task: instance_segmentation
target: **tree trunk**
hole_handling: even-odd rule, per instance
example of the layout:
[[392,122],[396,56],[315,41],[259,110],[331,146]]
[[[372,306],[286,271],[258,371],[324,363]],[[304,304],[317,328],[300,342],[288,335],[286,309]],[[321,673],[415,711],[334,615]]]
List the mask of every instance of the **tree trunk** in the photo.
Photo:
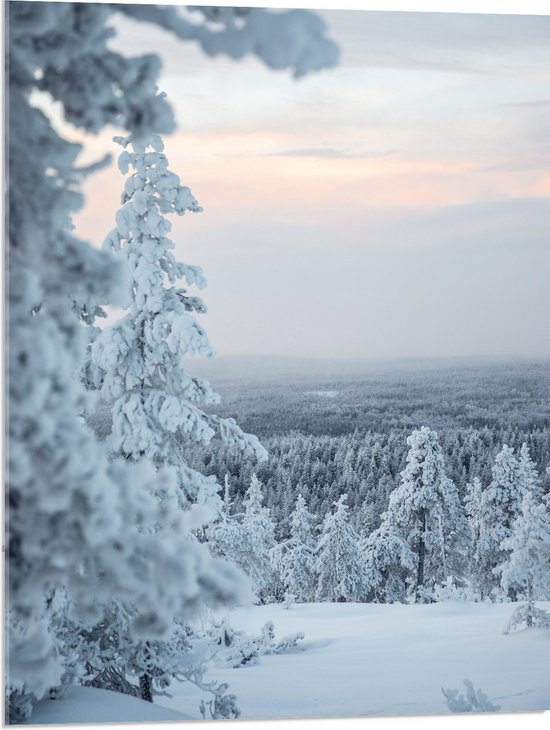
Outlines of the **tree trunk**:
[[146,674],[142,674],[139,678],[140,693],[141,699],[153,703],[152,694],[152,680],[150,675]]
[[529,629],[533,624],[534,602],[533,601],[531,580],[528,580],[527,585],[527,609],[526,624]]
[[418,563],[417,568],[416,591],[417,600],[421,598],[420,593],[420,589],[423,588],[424,582],[425,553],[426,551],[425,541],[426,523],[426,512],[425,508],[422,508],[419,513],[419,517],[421,524],[421,534],[418,549]]

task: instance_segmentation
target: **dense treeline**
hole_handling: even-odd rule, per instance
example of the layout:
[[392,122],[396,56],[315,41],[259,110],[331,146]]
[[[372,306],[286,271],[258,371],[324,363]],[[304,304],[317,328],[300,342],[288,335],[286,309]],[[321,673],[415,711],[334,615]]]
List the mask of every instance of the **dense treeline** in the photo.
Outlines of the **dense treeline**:
[[[285,600],[333,602],[431,602],[450,598],[462,600],[526,600],[511,619],[511,626],[520,623],[548,625],[550,616],[535,606],[535,601],[550,598],[550,494],[543,494],[541,479],[525,442],[517,452],[505,443],[495,456],[489,483],[483,484],[477,476],[468,484],[463,499],[447,471],[438,433],[425,426],[407,436],[406,464],[375,529],[351,514],[346,493],[342,493],[324,514],[312,514],[302,493],[298,494],[279,540],[271,509],[265,505],[264,487],[254,472],[240,509],[232,498],[228,476],[225,480],[223,507],[217,520],[202,535],[214,554],[238,565],[249,577],[256,596],[263,603]],[[354,527],[354,521],[361,523],[361,532]]]
[[[543,397],[548,375],[540,366],[515,363],[496,368],[464,367],[390,372],[376,382],[341,371],[331,382],[303,372],[260,379],[246,371],[215,383],[220,391],[230,383],[233,394],[226,400],[223,412],[257,431],[270,457],[262,463],[250,463],[217,439],[207,447],[181,442],[182,458],[189,467],[225,485],[222,508],[216,520],[196,535],[213,554],[239,567],[249,579],[257,601],[264,603],[287,601],[360,601],[384,603],[446,600],[525,600],[510,617],[508,629],[520,624],[548,625],[549,616],[534,603],[550,596],[550,566],[548,553],[550,482],[550,423]],[[104,404],[89,420],[101,438],[107,436],[112,418],[110,408]],[[366,413],[376,421],[378,428],[364,426]],[[473,411],[487,413],[477,421]]]
[[[387,507],[390,494],[399,484],[407,452],[407,432],[401,430],[388,433],[360,432],[339,436],[317,436],[294,433],[266,438],[262,440],[269,453],[269,460],[255,468],[222,447],[210,452],[197,449],[192,454],[191,462],[198,470],[215,475],[221,484],[228,473],[233,499],[239,503],[248,487],[254,468],[265,487],[265,500],[278,526],[280,538],[287,537],[290,515],[298,494],[303,494],[313,514],[325,515],[341,494],[346,492],[353,525],[358,532],[370,532],[378,527],[381,515]],[[550,478],[545,471],[550,462],[550,428],[537,428],[527,432],[514,428],[486,428],[451,429],[439,434],[448,476],[456,484],[461,498],[465,496],[466,485],[477,476],[484,485],[491,481],[491,471],[496,455],[505,443],[518,451],[525,442],[542,480],[543,492],[550,492]]]
[[[415,429],[425,425],[437,430],[445,461],[446,471],[464,500],[466,485],[477,477],[484,484],[491,482],[494,460],[504,443],[518,451],[525,442],[541,477],[543,492],[550,492],[550,478],[545,471],[550,462],[550,369],[548,361],[468,361],[424,360],[378,364],[371,363],[230,358],[212,362],[203,370],[223,397],[216,411],[235,418],[249,431],[259,435],[270,456],[267,462],[254,466],[218,443],[207,449],[195,447],[185,456],[198,472],[214,475],[221,485],[227,473],[234,501],[240,506],[254,468],[264,486],[266,504],[277,523],[278,538],[287,537],[291,511],[299,492],[305,497],[313,514],[324,516],[341,494],[346,493],[354,528],[363,533],[377,528],[392,491],[398,486],[407,451],[406,437]],[[110,409],[104,405],[91,419],[101,437],[109,431]]]
[[372,361],[306,361],[234,358],[221,359],[201,366],[200,374],[206,376],[223,398],[216,410],[226,416],[232,416],[248,430],[262,438],[297,431],[307,434],[336,436],[352,433],[356,430],[383,433],[402,431],[405,436],[423,425],[428,425],[440,434],[450,428],[515,428],[525,431],[550,426],[550,364],[548,360],[529,361],[515,360],[449,360],[443,359],[376,362]]

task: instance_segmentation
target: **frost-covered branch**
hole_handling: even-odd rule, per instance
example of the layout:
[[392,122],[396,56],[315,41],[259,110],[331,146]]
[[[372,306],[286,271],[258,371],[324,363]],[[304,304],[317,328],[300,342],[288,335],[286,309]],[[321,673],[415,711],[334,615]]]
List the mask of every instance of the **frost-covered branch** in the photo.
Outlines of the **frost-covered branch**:
[[137,20],[153,22],[184,40],[197,41],[208,56],[223,54],[237,60],[249,55],[255,55],[270,68],[278,70],[290,68],[297,79],[311,72],[336,65],[339,57],[338,45],[326,37],[326,26],[319,16],[307,10],[276,11],[259,8],[208,8],[194,7],[203,17],[203,23],[196,22],[184,16],[178,8],[152,5],[113,5],[121,12]]

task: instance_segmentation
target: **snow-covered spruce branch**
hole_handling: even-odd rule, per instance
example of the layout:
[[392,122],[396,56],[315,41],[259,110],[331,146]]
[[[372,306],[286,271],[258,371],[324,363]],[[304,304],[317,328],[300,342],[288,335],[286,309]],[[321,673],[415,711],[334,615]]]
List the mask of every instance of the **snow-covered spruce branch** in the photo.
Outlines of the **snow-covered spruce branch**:
[[[208,56],[222,54],[234,59],[240,59],[250,54],[255,55],[270,68],[280,70],[290,68],[297,79],[311,72],[336,65],[339,57],[338,45],[326,37],[326,26],[319,16],[307,10],[293,10],[280,12],[259,8],[217,8],[190,6],[196,13],[195,18],[185,16],[180,9],[172,7],[125,5],[113,5],[116,9],[137,20],[153,22],[184,40],[197,41]],[[197,14],[202,22],[196,22]]]

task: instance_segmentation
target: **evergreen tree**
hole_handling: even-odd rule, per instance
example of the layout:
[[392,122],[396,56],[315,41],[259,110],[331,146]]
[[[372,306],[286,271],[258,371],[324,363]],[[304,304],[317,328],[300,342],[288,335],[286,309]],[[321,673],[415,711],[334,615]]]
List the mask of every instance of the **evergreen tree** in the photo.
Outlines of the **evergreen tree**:
[[[67,652],[58,651],[47,605],[50,596],[60,590],[69,593],[72,613],[90,624],[101,618],[98,602],[114,596],[133,601],[142,608],[141,633],[153,638],[166,631],[175,609],[191,615],[205,601],[224,599],[237,596],[238,580],[231,586],[226,569],[206,560],[200,546],[187,543],[192,514],[185,524],[171,504],[160,505],[155,495],[162,490],[173,493],[174,481],[170,473],[157,474],[146,466],[113,464],[80,416],[89,404],[83,387],[72,375],[81,363],[84,345],[82,321],[97,313],[91,300],[115,303],[122,270],[108,253],[97,250],[74,236],[70,217],[84,202],[79,190],[85,171],[75,169],[81,146],[61,137],[31,99],[36,89],[51,96],[62,108],[67,122],[94,133],[111,123],[121,125],[139,136],[151,130],[172,131],[173,119],[170,108],[153,87],[159,66],[154,55],[127,59],[109,48],[106,22],[112,10],[92,4],[19,2],[9,4],[9,216],[9,335],[8,390],[9,433],[7,487],[7,609],[9,625],[8,714],[12,722],[31,713],[32,704],[67,675]],[[138,529],[146,523],[163,524],[166,533],[154,538]]]
[[231,514],[232,502],[230,495],[230,486],[229,475],[226,473],[224,480],[224,498],[217,519],[208,525],[206,529],[206,538],[208,546],[212,553],[216,556],[222,557],[233,563],[239,564],[241,561],[243,550],[244,531],[236,516]]
[[266,459],[266,454],[256,437],[243,434],[232,419],[222,419],[202,411],[197,403],[216,404],[219,399],[207,382],[191,376],[184,367],[185,356],[199,354],[212,357],[213,351],[204,330],[194,315],[206,311],[204,303],[178,284],[183,279],[187,286],[203,287],[206,283],[201,269],[177,261],[172,251],[174,244],[168,237],[171,225],[164,215],[172,213],[179,215],[200,209],[189,189],[181,185],[178,176],[169,170],[163,143],[157,134],[145,140],[116,139],[124,149],[119,158],[119,168],[124,174],[133,169],[126,182],[122,196],[123,206],[116,215],[117,227],[107,236],[104,246],[123,258],[128,271],[127,314],[114,325],[101,330],[91,345],[84,371],[88,387],[97,389],[103,401],[112,404],[113,419],[110,445],[113,455],[134,461],[146,458],[157,466],[168,464],[176,468],[185,503],[216,501],[217,484],[188,467],[182,445],[190,442],[209,443],[217,431],[227,444],[260,459]]
[[272,561],[279,572],[286,592],[297,600],[303,602],[313,600],[315,592],[315,549],[316,543],[313,528],[315,518],[308,510],[304,497],[300,493],[296,500],[295,507],[290,519],[290,537],[275,548],[272,554]]
[[367,536],[380,526],[381,516],[378,505],[373,499],[366,489],[364,494],[369,496],[364,496],[361,506],[357,512],[355,524],[359,533],[363,533]]
[[[167,28],[181,40],[196,40],[210,55],[224,53],[233,57],[252,52],[271,68],[291,68],[297,77],[337,62],[338,48],[324,36],[324,26],[313,13],[275,13],[257,8],[241,14],[237,31],[233,8],[213,18],[211,8],[199,9],[201,22],[187,20],[174,8],[89,3],[15,2],[8,4],[7,40],[8,178],[9,295],[8,330],[10,341],[7,370],[9,427],[7,483],[7,611],[10,623],[8,669],[10,699],[7,710],[11,721],[20,721],[63,674],[67,653],[55,651],[47,606],[48,597],[60,590],[69,593],[72,610],[89,623],[97,620],[98,601],[116,597],[134,602],[149,616],[148,628],[141,622],[142,631],[156,637],[176,609],[189,614],[205,602],[236,597],[238,582],[235,574],[209,560],[199,545],[186,539],[193,521],[191,513],[184,520],[169,497],[159,502],[158,495],[175,496],[172,477],[165,471],[154,472],[145,465],[113,463],[81,418],[88,405],[83,386],[72,377],[82,360],[83,329],[77,317],[88,323],[97,313],[97,300],[116,305],[122,271],[111,257],[73,236],[70,216],[83,205],[80,185],[87,171],[75,166],[81,146],[63,138],[32,99],[36,92],[47,95],[59,108],[66,123],[92,134],[114,123],[137,137],[174,130],[172,111],[154,87],[161,64],[154,54],[126,58],[109,47],[114,30],[108,21],[114,12]],[[162,525],[163,532],[154,536],[142,528],[149,524]]]
[[[52,625],[55,630],[58,648],[67,655],[69,665],[80,675],[82,685],[104,689],[113,690],[152,701],[153,694],[164,694],[175,678],[177,682],[190,681],[200,689],[214,695],[218,717],[235,718],[240,714],[236,704],[236,696],[227,693],[227,685],[213,681],[206,683],[202,681],[206,658],[216,651],[217,647],[209,631],[198,636],[182,619],[175,622],[169,641],[162,640],[136,641],[132,628],[133,621],[137,614],[137,609],[127,603],[121,603],[113,599],[105,604],[102,619],[92,627],[75,620],[67,609],[67,605],[58,605],[52,616]],[[151,683],[144,684],[144,677],[151,677]]]
[[[505,592],[513,592],[516,597],[527,602],[510,619],[509,626],[514,625],[521,620],[529,627],[543,618],[541,610],[535,607],[535,600],[550,600],[550,513],[547,501],[538,502],[533,492],[527,491],[523,498],[520,512],[513,525],[512,534],[503,540],[501,547],[509,552],[506,561],[494,571],[501,576],[501,583]],[[545,622],[550,624],[550,615],[546,613]]]
[[471,522],[471,531],[474,542],[478,542],[481,523],[481,513],[483,502],[483,487],[480,479],[476,476],[472,482],[466,485],[465,507],[465,511]]
[[522,493],[531,492],[534,496],[536,500],[542,498],[541,480],[535,465],[531,457],[529,449],[525,441],[521,447],[520,451],[519,466],[519,476],[521,483],[521,487]]
[[465,506],[465,510],[468,517],[472,549],[469,570],[470,582],[474,595],[481,596],[485,580],[486,568],[483,563],[483,548],[485,516],[484,517],[485,504],[483,492],[483,487],[480,479],[476,476],[472,482],[467,484],[466,489]]
[[281,592],[280,579],[272,564],[271,554],[276,545],[275,536],[275,525],[271,518],[269,508],[263,506],[264,497],[261,483],[254,472],[243,503],[244,513],[241,525],[241,542],[237,559],[238,564],[250,578],[253,589],[260,602],[265,603],[273,601]]
[[[494,569],[505,563],[510,553],[510,549],[505,547],[506,542],[513,534],[513,525],[520,513],[524,487],[519,463],[514,454],[514,449],[504,445],[496,457],[492,472],[492,481],[483,493],[482,510],[482,521],[476,553],[480,578],[480,598],[500,596],[501,592],[500,580]],[[508,596],[513,600],[515,596],[515,590],[511,584],[508,589]]]
[[[112,404],[112,431],[109,441],[113,457],[133,462],[148,460],[158,469],[168,465],[176,471],[180,491],[175,495],[161,488],[157,494],[159,502],[176,499],[185,510],[199,504],[214,509],[219,506],[218,487],[214,479],[205,477],[187,465],[184,447],[188,441],[208,443],[217,430],[228,445],[261,459],[267,456],[256,437],[243,434],[233,420],[223,420],[199,410],[197,402],[213,403],[219,400],[207,382],[190,376],[184,368],[185,355],[213,353],[205,332],[193,315],[205,311],[204,302],[177,285],[184,278],[187,284],[206,285],[201,269],[177,261],[172,252],[174,244],[167,236],[171,227],[164,215],[200,210],[189,189],[182,186],[178,176],[169,170],[162,140],[157,134],[146,139],[116,138],[124,149],[119,158],[119,169],[124,173],[134,169],[126,182],[122,196],[123,206],[116,215],[117,227],[107,236],[105,247],[122,258],[128,271],[127,314],[114,325],[98,331],[89,348],[89,356],[83,369],[88,387],[97,389],[103,401]],[[135,654],[147,658],[143,663],[145,673],[139,677],[142,698],[152,702],[153,683],[159,675],[152,660],[151,643],[136,639]],[[175,640],[173,628],[168,643],[156,642],[156,653],[159,657],[163,645],[168,654]],[[115,603],[110,613],[114,616],[123,604]],[[158,531],[159,525],[149,525],[146,529]],[[126,614],[140,613],[124,607]]]
[[436,432],[422,426],[407,438],[409,448],[406,467],[401,473],[402,481],[400,486],[392,492],[385,518],[389,528],[406,540],[415,556],[415,574],[411,578],[411,584],[416,600],[430,600],[435,584],[441,584],[450,577],[463,578],[467,553],[468,528],[455,484],[446,476],[442,450]]
[[407,587],[410,576],[416,565],[415,556],[406,540],[392,526],[388,521],[383,521],[381,526],[361,541],[360,552],[364,562],[365,570],[366,600],[374,602],[383,603],[405,602],[407,595]]
[[351,525],[348,518],[347,495],[343,494],[334,505],[335,509],[333,513],[328,513],[325,518],[320,539],[316,551],[315,571],[318,576],[316,595],[316,601],[341,602],[350,602],[363,600],[365,584],[364,567],[359,554],[359,537]]

